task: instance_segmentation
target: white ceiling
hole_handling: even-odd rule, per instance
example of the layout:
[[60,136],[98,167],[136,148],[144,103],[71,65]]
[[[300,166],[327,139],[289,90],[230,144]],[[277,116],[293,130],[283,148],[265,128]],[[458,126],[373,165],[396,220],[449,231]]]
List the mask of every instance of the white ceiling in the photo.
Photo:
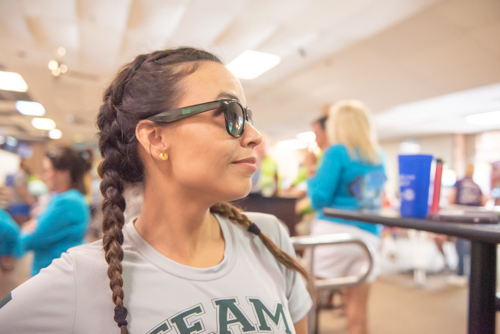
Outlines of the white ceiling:
[[[249,106],[254,110],[257,127],[276,140],[294,137],[296,133],[309,130],[310,122],[319,116],[322,105],[346,98],[356,98],[365,102],[373,111],[380,127],[379,136],[385,137],[434,132],[464,132],[463,124],[441,128],[434,125],[447,122],[439,108],[423,117],[418,132],[405,113],[425,113],[423,108],[402,108],[394,115],[395,106],[500,82],[500,1],[493,0],[196,0],[1,0],[0,5],[0,64],[4,70],[19,72],[28,84],[30,97],[46,106],[47,117],[53,118],[62,131],[64,141],[93,140],[96,130],[94,124],[102,92],[119,67],[137,54],[163,48],[188,45],[206,48],[228,62],[247,49],[273,53],[283,58],[279,65],[255,80],[243,80]],[[33,129],[30,124],[31,117],[23,116],[12,110],[12,103],[5,102],[0,105],[0,133],[23,137],[44,136],[43,132]],[[69,72],[58,78],[52,77],[47,67],[49,61],[56,58],[56,51],[59,46],[67,48],[67,54],[59,60],[68,66]],[[402,119],[396,123],[389,115]]]

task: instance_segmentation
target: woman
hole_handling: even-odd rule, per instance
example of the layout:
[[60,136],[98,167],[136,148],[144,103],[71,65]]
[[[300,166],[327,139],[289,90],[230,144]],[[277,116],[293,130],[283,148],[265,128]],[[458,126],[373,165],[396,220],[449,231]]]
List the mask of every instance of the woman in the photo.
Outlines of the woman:
[[[242,198],[249,193],[255,165],[254,149],[261,141],[261,137],[251,123],[251,117],[240,82],[210,53],[190,48],[182,48],[141,55],[122,69],[105,93],[97,122],[100,132],[99,144],[103,160],[100,165],[104,238],[102,242],[75,248],[40,274],[37,281],[24,284],[56,290],[49,296],[42,294],[37,300],[49,299],[55,302],[42,310],[46,317],[38,316],[39,307],[26,326],[23,306],[33,297],[24,286],[12,291],[12,299],[0,311],[0,328],[10,328],[4,333],[20,333],[28,327],[39,333],[43,324],[44,332],[113,333],[120,327],[121,333],[190,333],[197,332],[216,333],[273,331],[304,334],[306,330],[305,316],[312,303],[300,275],[306,273],[293,257],[293,249],[285,232],[275,217],[259,214],[244,215],[224,202]],[[144,182],[144,199],[141,214],[125,223],[123,213],[126,204],[122,195],[125,183]],[[16,318],[12,326],[8,319]]]
[[[327,121],[326,129],[331,145],[325,152],[317,171],[314,156],[307,159],[308,177],[308,192],[313,208],[319,211],[311,226],[311,235],[338,233],[349,233],[359,238],[376,250],[380,239],[380,231],[379,226],[364,223],[324,217],[322,208],[331,208],[369,212],[376,212],[380,209],[385,177],[381,154],[376,142],[373,138],[368,109],[359,101],[341,101],[331,107]],[[358,276],[364,274],[368,268],[368,260],[365,253],[358,246],[352,245],[318,247],[316,250],[314,260],[315,275],[319,278],[330,278],[346,276]],[[364,284],[346,289],[344,301],[346,305],[346,310],[349,334],[367,333],[367,301],[371,282],[376,279],[376,270],[372,270]]]
[[13,269],[14,265],[14,258],[18,240],[19,230],[19,226],[7,212],[0,208],[0,271],[9,271]]
[[70,248],[82,244],[89,221],[90,211],[85,199],[86,190],[83,183],[84,174],[91,168],[91,162],[87,151],[78,152],[70,147],[62,147],[47,153],[42,162],[43,168],[43,178],[49,189],[53,194],[47,205],[37,217],[24,225],[19,240],[20,248],[24,251],[34,250],[34,258],[32,268],[32,276],[38,274],[40,270],[50,265],[53,260],[58,258]]

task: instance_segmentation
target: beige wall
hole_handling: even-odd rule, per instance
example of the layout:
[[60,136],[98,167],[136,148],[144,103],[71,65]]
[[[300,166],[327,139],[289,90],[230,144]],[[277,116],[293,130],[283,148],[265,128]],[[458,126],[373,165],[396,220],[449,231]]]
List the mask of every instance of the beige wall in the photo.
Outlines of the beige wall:
[[[444,135],[436,135],[412,138],[412,141],[418,142],[420,146],[420,154],[430,154],[437,158],[441,158],[449,168],[454,168],[455,163],[454,158],[454,143],[455,139],[453,134],[446,134]],[[386,187],[387,194],[391,200],[399,191],[398,162],[398,156],[400,153],[400,145],[405,139],[394,139],[392,140],[383,140],[379,142],[387,157],[387,162],[386,171],[388,179]]]

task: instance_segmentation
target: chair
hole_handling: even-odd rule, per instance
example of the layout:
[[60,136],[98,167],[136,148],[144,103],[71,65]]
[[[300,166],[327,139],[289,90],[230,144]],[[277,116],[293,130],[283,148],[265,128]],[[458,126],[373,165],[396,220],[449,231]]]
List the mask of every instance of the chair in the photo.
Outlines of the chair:
[[[355,286],[364,282],[373,268],[374,262],[374,250],[368,245],[361,240],[347,233],[340,233],[338,234],[333,234],[317,236],[309,236],[291,237],[292,243],[296,250],[301,250],[310,249],[311,259],[314,257],[314,249],[319,246],[339,244],[348,244],[352,243],[357,244],[366,251],[369,259],[369,266],[367,272],[359,276],[350,276],[335,278],[314,281],[314,286],[318,292],[339,290],[341,288]],[[318,307],[317,300],[314,300],[314,304],[308,315],[308,334],[316,334],[318,329]],[[309,268],[307,268],[313,279],[314,277],[314,261],[309,261]]]

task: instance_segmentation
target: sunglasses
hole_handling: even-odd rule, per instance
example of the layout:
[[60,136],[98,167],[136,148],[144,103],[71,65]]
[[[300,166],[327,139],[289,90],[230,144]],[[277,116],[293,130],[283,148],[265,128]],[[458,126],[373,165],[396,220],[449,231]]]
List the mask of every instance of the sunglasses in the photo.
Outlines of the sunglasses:
[[184,107],[168,111],[162,112],[146,119],[158,123],[170,123],[194,115],[219,108],[223,111],[225,118],[226,131],[232,136],[236,138],[240,137],[244,133],[246,121],[253,125],[251,109],[243,107],[240,103],[235,100],[225,99]]

